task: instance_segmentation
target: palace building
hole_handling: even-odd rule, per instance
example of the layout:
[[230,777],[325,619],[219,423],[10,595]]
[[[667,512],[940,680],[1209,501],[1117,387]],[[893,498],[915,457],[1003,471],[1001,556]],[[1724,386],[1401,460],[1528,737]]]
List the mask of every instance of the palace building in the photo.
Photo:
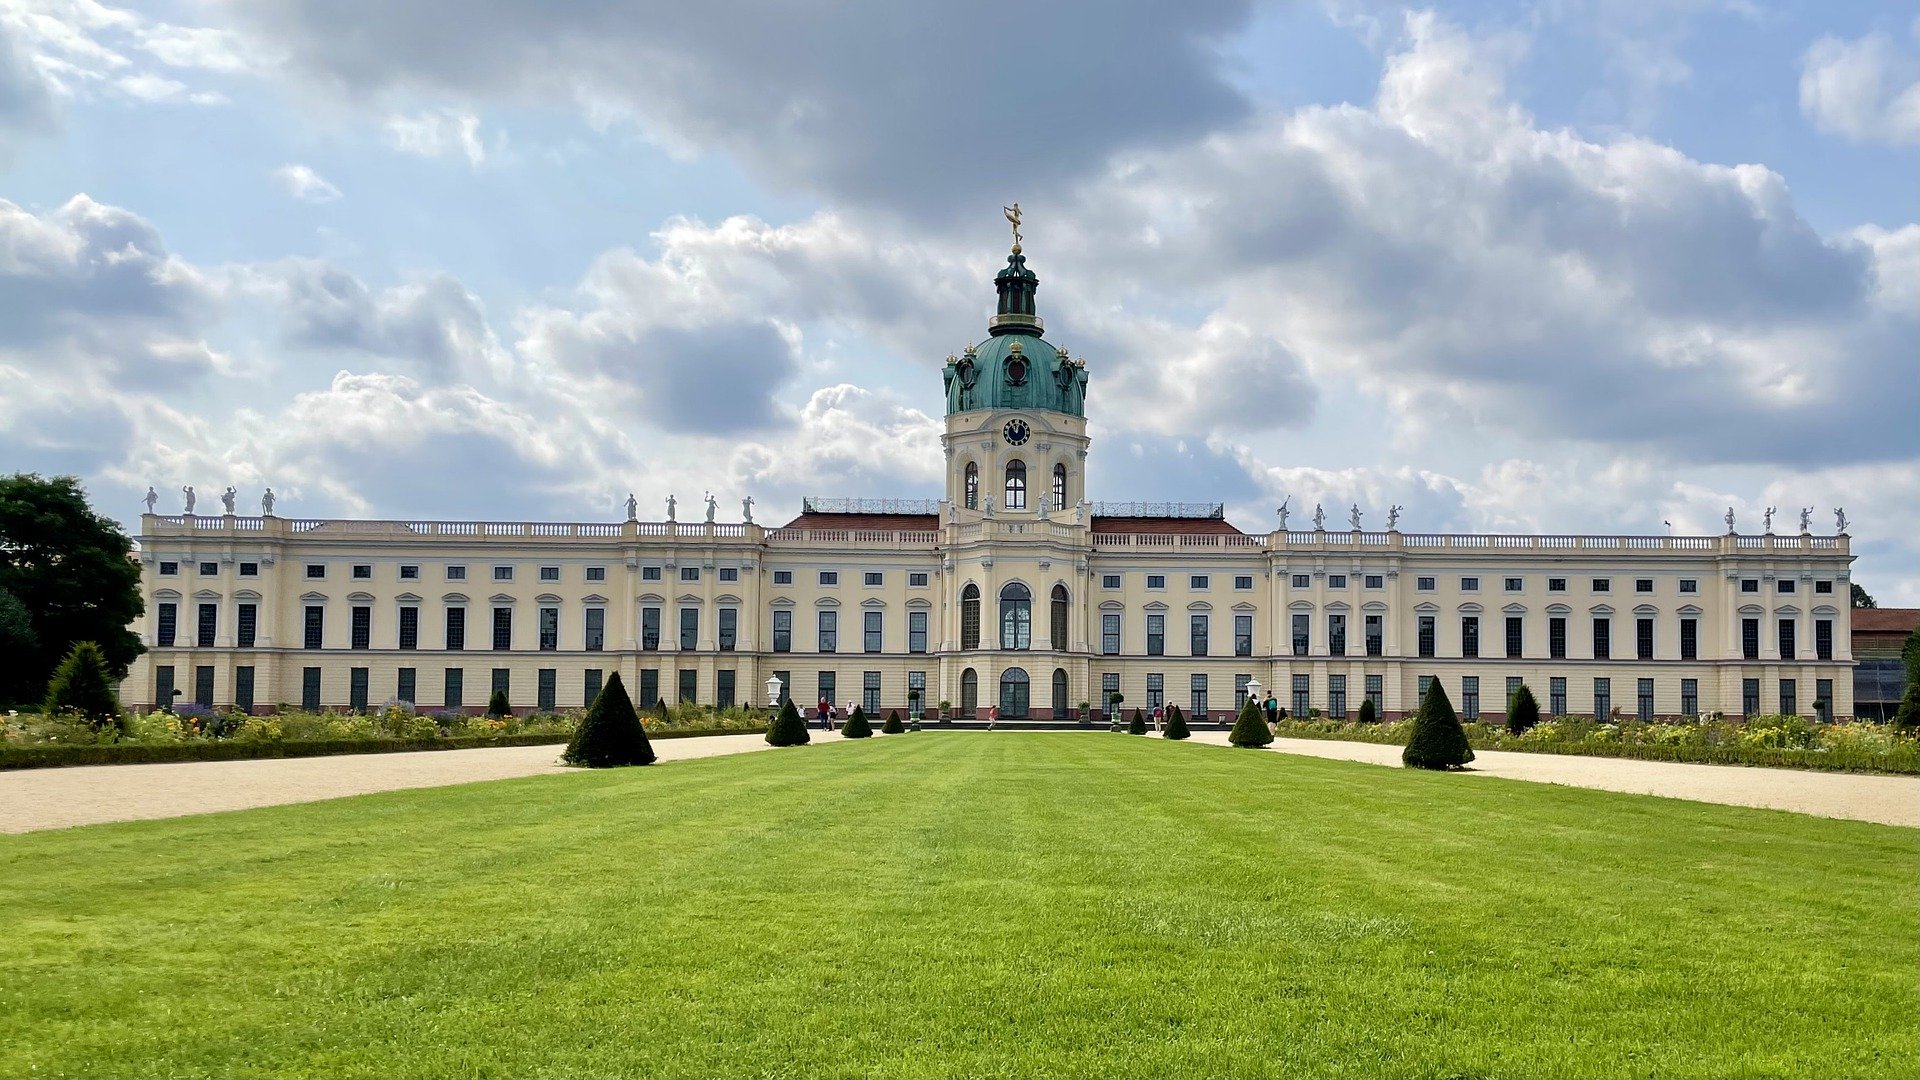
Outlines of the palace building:
[[480,710],[497,688],[521,711],[581,709],[616,671],[637,699],[763,706],[770,676],[801,704],[862,702],[870,712],[950,703],[967,717],[999,704],[1002,717],[1074,722],[1120,693],[1123,709],[1178,703],[1195,720],[1222,718],[1256,681],[1296,715],[1351,716],[1367,697],[1385,719],[1410,713],[1430,679],[1441,679],[1463,717],[1499,718],[1523,681],[1551,713],[1653,717],[1784,712],[1844,718],[1853,714],[1848,535],[1781,534],[1696,536],[1424,534],[1326,523],[1250,534],[1230,525],[1219,506],[1089,502],[1086,367],[1044,339],[1036,286],[1016,235],[985,340],[944,364],[946,498],[926,501],[812,500],[784,527],[719,521],[710,498],[702,520],[619,522],[320,520],[272,516],[142,516],[139,545],[147,612],[136,629],[148,647],[120,690],[130,707],[189,701],[225,708],[365,709],[398,698],[425,710]]

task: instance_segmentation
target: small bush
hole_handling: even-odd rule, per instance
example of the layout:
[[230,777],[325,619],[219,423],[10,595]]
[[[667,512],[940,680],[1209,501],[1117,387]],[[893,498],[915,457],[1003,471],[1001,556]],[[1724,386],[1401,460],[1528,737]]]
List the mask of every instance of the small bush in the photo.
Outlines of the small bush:
[[805,724],[793,702],[789,698],[782,706],[774,722],[766,734],[765,739],[768,744],[777,747],[804,745],[809,743],[810,737]]
[[1523,683],[1516,691],[1509,705],[1505,725],[1507,732],[1513,735],[1522,735],[1540,723],[1538,703],[1528,686]]
[[897,734],[904,733],[906,729],[901,720],[898,710],[890,710],[881,729],[882,733],[889,734]]
[[1132,714],[1131,720],[1127,730],[1130,735],[1145,735],[1148,731],[1148,725],[1140,708],[1136,707]]
[[1162,734],[1163,738],[1175,740],[1182,740],[1190,737],[1190,733],[1182,712],[1178,706],[1168,706]]
[[490,697],[486,711],[486,715],[494,717],[503,717],[511,715],[512,711],[505,690],[494,690]]
[[1438,770],[1460,767],[1473,760],[1474,754],[1440,679],[1435,678],[1414,719],[1409,741],[1403,753],[1403,763],[1409,767]]
[[1371,698],[1363,697],[1360,703],[1358,711],[1358,722],[1364,724],[1372,724],[1377,722],[1378,715]]
[[862,706],[856,705],[842,726],[842,737],[851,739],[868,738],[873,735],[873,730]]
[[1243,706],[1229,735],[1230,745],[1247,748],[1258,748],[1270,745],[1274,740],[1274,736],[1257,703],[1249,699]]
[[95,730],[119,726],[120,709],[108,676],[105,659],[98,646],[91,641],[82,641],[75,644],[56,669],[47,687],[45,711],[50,714],[72,712],[84,717]]
[[650,765],[657,759],[619,673],[614,671],[610,676],[582,718],[562,757],[565,764],[594,768]]

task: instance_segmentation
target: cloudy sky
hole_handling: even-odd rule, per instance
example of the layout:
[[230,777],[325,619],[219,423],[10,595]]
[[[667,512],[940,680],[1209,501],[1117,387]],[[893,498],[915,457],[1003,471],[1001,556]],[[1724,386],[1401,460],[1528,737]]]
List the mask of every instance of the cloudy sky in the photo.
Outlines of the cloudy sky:
[[1772,505],[1785,532],[1806,505],[1823,533],[1841,504],[1855,523],[1856,577],[1885,603],[1920,604],[1920,28],[1910,4],[1713,0],[1505,0],[1414,9],[1362,0],[1256,4],[1119,2],[1016,5],[470,0],[0,1],[0,468],[77,473],[106,510],[131,523],[149,482],[178,513],[180,486],[240,487],[245,508],[271,483],[283,514],[610,521],[631,489],[655,518],[666,495],[755,496],[763,522],[797,511],[800,495],[937,496],[941,359],[982,336],[1007,238],[999,207],[1019,199],[1051,339],[1088,358],[1095,498],[1224,500],[1243,529],[1271,528],[1276,504],[1362,506],[1372,527],[1398,502],[1412,530],[1717,533],[1729,504],[1749,532]]

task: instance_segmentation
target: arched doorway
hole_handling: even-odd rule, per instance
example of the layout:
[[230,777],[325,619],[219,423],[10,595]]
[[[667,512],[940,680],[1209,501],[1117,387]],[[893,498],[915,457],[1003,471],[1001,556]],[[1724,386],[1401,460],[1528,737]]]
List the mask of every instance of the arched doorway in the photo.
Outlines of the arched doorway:
[[963,669],[960,681],[960,719],[974,719],[978,708],[978,677],[974,668]]
[[1070,712],[1068,675],[1064,668],[1056,668],[1052,677],[1052,713],[1055,720],[1066,718]]
[[1029,717],[1030,689],[1028,674],[1022,668],[1008,668],[1001,674],[999,706],[1001,719],[1022,719]]

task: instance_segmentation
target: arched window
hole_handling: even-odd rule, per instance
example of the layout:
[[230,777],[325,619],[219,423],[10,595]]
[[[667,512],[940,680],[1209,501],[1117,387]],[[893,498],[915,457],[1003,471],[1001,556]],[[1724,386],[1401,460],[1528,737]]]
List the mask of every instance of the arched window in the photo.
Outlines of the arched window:
[[1025,463],[1019,460],[1013,460],[1006,467],[1005,508],[1009,510],[1025,509],[1027,504],[1027,471]]
[[977,585],[970,583],[964,587],[961,597],[961,649],[966,650],[979,649],[981,604],[980,591]]
[[1068,715],[1070,707],[1068,702],[1069,690],[1067,672],[1062,668],[1055,668],[1052,680],[1052,706],[1054,719],[1061,719]]
[[1029,715],[1030,689],[1028,674],[1022,668],[1008,668],[1001,675],[999,704],[1001,719],[1014,719],[1025,718]]
[[967,509],[978,509],[979,485],[979,471],[977,463],[968,462],[964,471],[964,504]]
[[1066,499],[1067,481],[1066,466],[1062,463],[1058,463],[1054,466],[1052,476],[1053,510],[1063,510]]
[[960,683],[960,718],[965,719],[973,719],[978,709],[978,676],[974,669],[968,668],[962,671]]
[[1000,592],[1001,649],[1022,650],[1031,648],[1031,593],[1027,586],[1014,582],[1006,585]]
[[1057,651],[1067,651],[1068,644],[1069,596],[1064,585],[1056,583],[1051,594],[1051,619],[1050,623],[1051,647]]

